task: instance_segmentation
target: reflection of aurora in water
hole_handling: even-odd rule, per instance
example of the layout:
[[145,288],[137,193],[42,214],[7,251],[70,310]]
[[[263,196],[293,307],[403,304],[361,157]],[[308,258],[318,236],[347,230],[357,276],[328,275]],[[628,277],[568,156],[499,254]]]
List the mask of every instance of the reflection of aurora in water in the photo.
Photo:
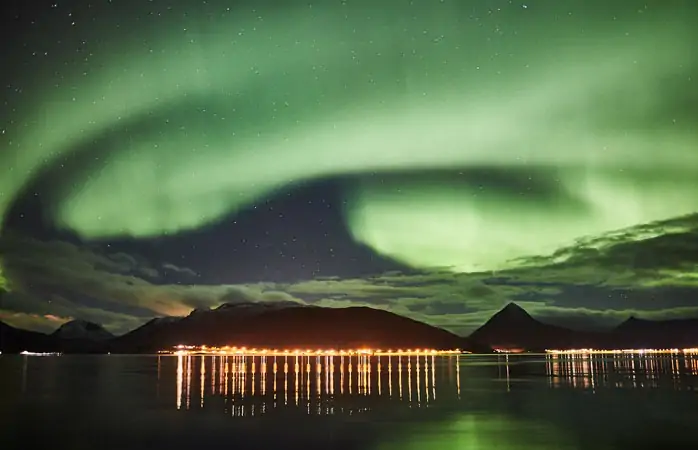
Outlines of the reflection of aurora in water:
[[435,358],[403,360],[381,357],[379,372],[378,360],[365,357],[345,359],[342,378],[342,358],[299,357],[296,374],[295,355],[277,357],[275,374],[271,356],[264,362],[261,357],[237,356],[76,356],[44,357],[3,355],[0,360],[3,382],[0,386],[0,412],[11,443],[13,432],[26,449],[28,439],[53,439],[67,448],[80,448],[86,433],[107,444],[99,448],[151,448],[154,441],[166,448],[225,448],[234,442],[236,448],[319,448],[401,450],[433,448],[477,450],[504,449],[647,450],[673,448],[697,448],[698,438],[690,432],[698,410],[692,391],[698,383],[698,359],[691,355],[564,355],[471,355]]
[[401,437],[375,447],[381,450],[399,449],[404,450],[418,449],[461,450],[519,449],[556,450],[569,450],[581,448],[552,426],[525,420],[516,420],[508,416],[489,414],[475,414],[471,413],[459,415],[447,422],[433,425],[420,426],[418,433],[408,433],[406,439]]
[[389,400],[408,403],[411,407],[425,407],[437,401],[440,393],[446,401],[460,398],[460,357],[456,355],[448,357],[430,356],[392,356],[372,357],[363,355],[347,356],[251,356],[247,355],[213,356],[177,355],[176,409],[203,408],[209,398],[223,398],[225,410],[236,416],[252,416],[265,414],[273,409],[288,407],[305,410],[309,414],[323,415],[365,412]]
[[[527,415],[492,413],[498,409],[491,405],[489,411],[471,411],[464,407],[448,419],[429,424],[416,424],[405,433],[375,447],[381,450],[404,450],[434,448],[441,450],[517,449],[562,450],[641,448],[645,449],[674,448],[666,442],[691,442],[685,438],[686,426],[680,423],[678,428],[684,430],[679,437],[671,436],[676,430],[676,421],[668,421],[672,431],[654,432],[655,424],[646,424],[644,430],[637,430],[633,419],[614,417],[597,409],[575,411],[576,402],[570,402],[544,420],[536,414]],[[627,353],[605,354],[574,353],[539,355],[500,355],[488,364],[496,367],[495,379],[502,382],[501,392],[506,392],[506,397],[512,397],[541,374],[538,370],[544,361],[547,389],[541,385],[537,395],[543,404],[550,390],[595,394],[626,389],[695,390],[698,385],[698,358],[695,354],[667,353],[652,354]],[[580,419],[597,415],[608,416],[605,430],[600,427],[592,433],[578,431],[585,428]],[[613,435],[615,429],[625,429],[629,425],[633,431],[630,438],[621,438]],[[574,425],[565,422],[563,418],[569,410],[573,411]],[[665,401],[662,406],[653,405],[656,420],[663,416],[657,413],[667,406]],[[517,409],[525,409],[531,406],[515,402]],[[463,391],[463,398],[476,393]],[[460,360],[467,366],[468,356]],[[570,401],[575,396],[565,396]],[[682,448],[696,448],[690,445]]]

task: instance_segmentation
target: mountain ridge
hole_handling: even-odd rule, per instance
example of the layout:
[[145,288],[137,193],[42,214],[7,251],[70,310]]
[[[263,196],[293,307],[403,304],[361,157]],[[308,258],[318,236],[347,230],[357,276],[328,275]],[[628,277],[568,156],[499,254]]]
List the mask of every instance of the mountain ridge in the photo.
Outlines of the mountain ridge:
[[[239,314],[233,314],[226,310],[214,310],[192,314],[180,320],[162,324],[147,324],[133,331],[113,340],[113,349],[118,352],[134,348],[140,351],[153,351],[178,345],[230,345],[287,348],[333,348],[369,347],[380,348],[413,346],[445,349],[462,348],[466,339],[442,329],[382,310],[364,307],[330,308],[301,306],[277,307],[260,306],[256,309]],[[147,334],[148,340],[142,339]]]
[[76,319],[63,324],[50,335],[65,339],[80,339],[96,341],[108,340],[114,338],[114,335],[105,329],[102,325],[82,319]]
[[[698,319],[647,320],[632,316],[609,331],[580,331],[540,321],[514,302],[507,304],[486,322],[467,337],[459,336],[446,330],[384,310],[360,306],[344,308],[330,308],[287,302],[226,303],[210,310],[196,310],[184,317],[165,317],[153,318],[141,326],[123,335],[100,339],[83,336],[66,336],[56,332],[48,334],[16,328],[0,322],[0,350],[10,353],[24,351],[56,351],[82,353],[132,353],[153,352],[181,344],[196,345],[231,345],[284,348],[348,348],[353,347],[462,349],[475,352],[506,351],[543,351],[547,349],[572,349],[587,348],[610,349],[633,348],[681,348],[698,347]],[[80,329],[103,329],[100,325],[77,320]]]

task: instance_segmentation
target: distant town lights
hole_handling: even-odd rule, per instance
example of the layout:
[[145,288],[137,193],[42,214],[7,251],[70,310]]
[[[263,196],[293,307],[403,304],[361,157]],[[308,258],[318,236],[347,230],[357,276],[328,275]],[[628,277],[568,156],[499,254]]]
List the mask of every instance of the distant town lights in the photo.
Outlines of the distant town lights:
[[33,352],[27,351],[25,350],[20,353],[21,355],[28,356],[59,356],[62,354],[59,352]]
[[191,354],[214,355],[249,355],[272,356],[286,356],[290,355],[301,356],[352,356],[356,355],[371,356],[431,355],[435,356],[440,355],[452,355],[468,353],[459,349],[446,350],[426,349],[407,349],[389,350],[367,348],[355,349],[343,349],[339,350],[333,349],[296,349],[292,350],[286,349],[252,348],[223,346],[225,347],[203,346],[178,345],[174,347],[174,351],[162,350],[157,353],[164,354],[174,354],[178,355]]
[[689,354],[698,354],[698,348],[690,348],[680,349],[675,348],[671,349],[615,349],[611,350],[591,349],[572,349],[566,350],[546,349],[546,353],[551,354],[563,354],[561,355],[570,354],[574,355],[581,354],[640,354],[638,355],[647,354],[676,354],[680,353]]

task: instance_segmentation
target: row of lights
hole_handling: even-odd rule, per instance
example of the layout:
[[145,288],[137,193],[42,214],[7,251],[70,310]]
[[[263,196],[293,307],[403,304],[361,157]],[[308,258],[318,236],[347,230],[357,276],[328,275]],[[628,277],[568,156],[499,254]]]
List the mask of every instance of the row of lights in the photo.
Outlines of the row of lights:
[[698,353],[698,348],[691,348],[679,349],[673,348],[675,349],[623,349],[609,350],[587,349],[558,350],[552,349],[546,350],[546,353],[553,354],[676,354],[680,353],[689,354],[694,354]]
[[20,352],[20,355],[29,356],[60,356],[61,354],[62,353],[56,352],[35,352],[25,351],[27,350]]
[[[308,349],[304,350],[300,349],[290,350],[286,349],[282,350],[274,349],[259,349],[255,348],[249,349],[245,347],[226,347],[195,346],[177,345],[174,352],[175,354],[195,353],[220,354],[259,355],[301,355],[305,356],[314,355],[320,356],[339,355],[405,355],[409,354],[413,355],[417,354],[422,355],[437,355],[460,354],[463,352],[459,349],[447,350],[425,349],[400,349],[396,350],[390,349],[387,350],[377,349],[324,350],[320,349],[316,350]],[[162,351],[159,353],[174,353],[171,351]]]

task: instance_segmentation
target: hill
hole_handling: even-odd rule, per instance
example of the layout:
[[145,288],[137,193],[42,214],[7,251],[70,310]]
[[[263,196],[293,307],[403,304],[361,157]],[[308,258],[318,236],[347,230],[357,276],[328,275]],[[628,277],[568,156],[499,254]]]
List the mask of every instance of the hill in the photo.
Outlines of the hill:
[[18,353],[23,351],[44,352],[52,352],[59,351],[60,344],[59,340],[52,338],[52,337],[42,333],[15,328],[0,321],[0,350],[4,353]]
[[145,352],[166,349],[176,345],[226,345],[255,347],[294,348],[357,348],[361,347],[384,348],[426,348],[445,349],[462,348],[467,345],[467,340],[445,330],[382,310],[364,307],[334,308],[313,307],[297,304],[273,305],[256,304],[252,305],[225,305],[213,310],[192,312],[189,316],[176,320],[154,320],[112,342],[112,352]]
[[562,327],[541,322],[534,318],[522,308],[514,303],[510,303],[501,310],[492,316],[489,320],[470,335],[470,340],[476,343],[496,349],[512,351],[543,351],[547,349],[564,349],[598,347],[603,339],[601,335],[594,333],[575,331]]
[[113,338],[114,336],[100,325],[95,323],[83,320],[73,320],[60,326],[52,335],[59,338],[69,340],[79,339],[93,341],[103,341]]
[[612,341],[616,342],[624,348],[685,348],[698,347],[698,319],[679,319],[659,321],[640,319],[631,317],[619,325],[611,332]]
[[366,307],[328,308],[309,306],[292,302],[269,302],[265,303],[230,303],[208,310],[195,310],[186,317],[166,317],[153,319],[142,326],[122,336],[112,337],[101,326],[82,321],[69,322],[50,335],[16,328],[0,322],[0,352],[17,353],[22,351],[78,353],[137,353],[154,352],[180,345],[240,346],[283,349],[308,348],[355,348],[406,349],[413,348],[452,349],[456,348],[476,352],[488,352],[494,349],[513,351],[542,351],[546,349],[560,349],[679,348],[698,347],[698,319],[651,321],[632,317],[609,332],[589,332],[577,331],[539,321],[518,305],[511,303],[495,314],[466,339],[442,329],[386,311]]

